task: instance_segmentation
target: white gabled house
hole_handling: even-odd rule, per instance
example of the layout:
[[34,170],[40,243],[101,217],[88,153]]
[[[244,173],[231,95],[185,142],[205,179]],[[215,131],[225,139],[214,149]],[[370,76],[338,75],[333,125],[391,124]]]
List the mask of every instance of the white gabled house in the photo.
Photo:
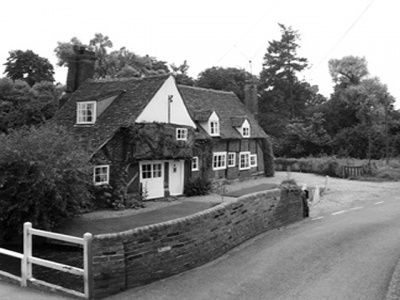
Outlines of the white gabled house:
[[54,118],[54,122],[64,126],[69,130],[85,145],[91,154],[91,160],[94,164],[93,181],[96,186],[108,185],[115,186],[122,183],[126,185],[128,192],[145,195],[148,200],[172,195],[177,196],[183,194],[185,184],[188,180],[202,176],[212,180],[245,178],[264,174],[264,164],[262,140],[268,138],[251,113],[233,93],[176,85],[173,75],[164,75],[140,78],[93,80],[93,54],[85,49],[75,47],[75,59],[70,63],[67,84],[67,93],[63,105]]

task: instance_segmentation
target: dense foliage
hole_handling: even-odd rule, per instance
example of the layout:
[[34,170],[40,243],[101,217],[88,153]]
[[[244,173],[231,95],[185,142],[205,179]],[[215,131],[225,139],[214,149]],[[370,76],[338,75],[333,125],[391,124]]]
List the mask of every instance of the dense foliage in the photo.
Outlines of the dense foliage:
[[[380,82],[379,78],[370,76],[365,57],[347,56],[340,59],[330,59],[329,64],[329,70],[334,86],[334,92],[328,100],[317,92],[319,88],[299,79],[301,72],[307,68],[307,59],[297,56],[299,46],[300,35],[290,27],[279,24],[282,35],[280,40],[270,42],[264,57],[263,69],[260,74],[259,91],[260,124],[272,138],[275,157],[305,157],[311,155],[316,156],[326,154],[369,159],[384,157],[387,152],[392,156],[400,155],[398,148],[400,134],[399,127],[400,116],[393,108],[394,99],[388,91],[386,86]],[[389,141],[389,146],[386,150],[386,137]]]
[[60,87],[56,86],[50,82],[40,82],[30,87],[26,81],[20,80],[16,80],[14,81],[8,78],[2,78],[0,81],[0,132],[6,133],[11,129],[17,129],[27,125],[38,125],[42,124],[53,116],[58,107],[58,100],[62,91]]
[[41,57],[30,50],[23,51],[21,50],[9,51],[10,56],[5,64],[6,68],[4,73],[10,78],[14,80],[24,80],[31,86],[42,81],[47,81],[54,82],[54,69],[50,62],[45,58]]
[[32,223],[34,227],[49,230],[60,224],[63,219],[73,216],[89,206],[91,198],[88,188],[91,183],[90,177],[91,169],[87,162],[88,156],[79,146],[74,138],[59,127],[47,125],[39,128],[23,128],[17,131],[11,131],[8,135],[0,134],[0,238],[8,239],[21,232],[23,223],[28,221]]
[[157,60],[155,57],[151,57],[147,55],[143,56],[138,55],[124,47],[110,52],[108,51],[112,50],[113,44],[109,37],[105,36],[100,33],[96,33],[94,38],[87,44],[82,43],[78,38],[74,37],[68,42],[58,42],[58,46],[54,50],[55,54],[57,57],[59,66],[68,66],[68,58],[73,55],[73,46],[75,45],[84,46],[95,52],[96,56],[95,74],[95,78],[123,78],[149,76],[154,75],[168,73],[169,69],[166,62]]
[[187,197],[196,196],[206,195],[210,193],[212,186],[210,180],[204,177],[199,177],[193,180],[191,180],[185,185],[184,189],[184,193]]
[[231,68],[213,67],[207,69],[200,73],[196,81],[196,85],[200,87],[217,90],[221,90],[234,92],[240,100],[244,100],[244,88],[247,80],[252,79],[252,75],[243,69]]

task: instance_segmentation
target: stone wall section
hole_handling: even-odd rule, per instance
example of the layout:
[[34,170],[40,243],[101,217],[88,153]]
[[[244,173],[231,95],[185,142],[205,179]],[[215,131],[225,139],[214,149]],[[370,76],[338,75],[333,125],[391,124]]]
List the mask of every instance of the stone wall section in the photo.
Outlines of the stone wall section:
[[93,261],[95,297],[100,298],[161,279],[204,264],[220,256],[241,243],[263,232],[301,220],[303,216],[303,208],[299,190],[285,190],[275,189],[239,197],[235,202],[223,203],[202,212],[183,218],[166,222],[143,227],[119,233],[95,236],[93,242]]

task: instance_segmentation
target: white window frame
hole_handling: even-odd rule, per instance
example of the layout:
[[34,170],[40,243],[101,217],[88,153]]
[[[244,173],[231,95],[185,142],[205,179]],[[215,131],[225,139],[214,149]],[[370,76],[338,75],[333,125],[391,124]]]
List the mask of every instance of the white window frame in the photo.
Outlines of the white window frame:
[[[163,176],[163,168],[162,163],[144,163],[142,164],[141,165],[140,172],[141,179],[146,179],[159,178]],[[144,171],[145,171],[147,175],[146,176],[142,176],[144,175]],[[147,168],[147,166],[150,166],[150,168]],[[157,168],[154,167],[157,166]],[[146,168],[146,170],[143,169]]]
[[[239,170],[246,170],[250,169],[250,152],[240,152],[239,155]],[[243,160],[246,163],[247,161],[247,164],[244,165],[242,164]],[[241,158],[244,158],[244,160],[243,159]]]
[[188,133],[188,129],[186,128],[176,128],[176,140],[180,140],[185,141],[187,140]]
[[195,156],[197,157],[192,157],[191,166],[191,170],[194,171],[199,171],[199,157]]
[[215,120],[213,120],[209,122],[210,134],[212,136],[219,136],[220,134],[220,128],[219,121]]
[[[77,102],[76,115],[76,123],[79,124],[93,124],[96,122],[97,116],[97,102],[95,101],[87,101],[83,102]],[[87,121],[87,115],[82,114],[87,111],[91,111],[92,116],[92,120],[91,121]],[[89,105],[93,107],[90,109],[86,108],[88,107]]]
[[236,165],[236,153],[234,152],[229,152],[228,155],[228,167],[235,167]]
[[[93,173],[93,181],[95,186],[104,185],[109,184],[109,169],[110,169],[109,165],[97,165],[99,166],[94,166]],[[100,180],[101,181],[97,181],[97,176],[99,176]],[[101,173],[96,173],[97,170],[100,170]],[[101,172],[104,170],[105,170],[105,172]],[[104,178],[106,179],[103,179]]]
[[257,154],[251,154],[250,157],[250,167],[257,167]]
[[214,152],[213,155],[213,160],[212,162],[213,170],[219,170],[226,169],[227,156],[227,152]]
[[247,126],[243,126],[242,129],[242,137],[247,138],[251,137],[250,136],[250,126],[246,125]]

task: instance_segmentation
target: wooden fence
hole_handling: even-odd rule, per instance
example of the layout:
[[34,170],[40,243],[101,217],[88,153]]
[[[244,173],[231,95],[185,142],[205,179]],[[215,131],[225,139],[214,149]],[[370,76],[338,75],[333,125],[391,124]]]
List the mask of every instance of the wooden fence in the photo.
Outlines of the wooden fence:
[[365,166],[341,166],[341,177],[344,178],[354,177],[358,177],[364,174],[365,172]]
[[[28,222],[24,224],[23,241],[23,253],[12,251],[6,249],[0,248],[0,253],[2,254],[21,259],[21,277],[0,270],[0,275],[7,277],[14,281],[19,282],[21,286],[26,287],[31,283],[42,286],[70,295],[80,298],[89,299],[93,299],[93,280],[91,259],[92,257],[92,234],[88,233],[84,234],[83,238],[76,237],[49,232],[32,228],[32,224]],[[83,269],[70,266],[32,256],[32,238],[34,235],[80,245],[83,246],[84,257]],[[32,272],[32,265],[34,264],[77,275],[83,276],[84,286],[84,293],[69,289],[42,281],[34,278]]]

